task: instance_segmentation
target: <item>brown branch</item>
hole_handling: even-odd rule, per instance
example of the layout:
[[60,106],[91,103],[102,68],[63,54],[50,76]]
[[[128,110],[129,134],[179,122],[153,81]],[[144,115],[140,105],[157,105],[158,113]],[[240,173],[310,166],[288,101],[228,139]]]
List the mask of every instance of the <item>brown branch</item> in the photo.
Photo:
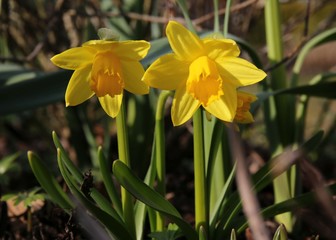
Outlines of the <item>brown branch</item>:
[[[89,14],[81,12],[77,12],[77,14],[84,15],[87,17],[108,17],[110,18],[123,16],[124,15],[133,20],[137,20],[147,22],[152,22],[166,24],[169,20],[173,20],[177,21],[181,23],[185,23],[185,22],[184,18],[180,17],[175,17],[171,18],[155,16],[131,12],[123,14],[110,12],[98,14]],[[235,5],[231,7],[230,12],[236,12],[258,2],[258,0],[249,0],[242,3]],[[214,17],[214,13],[212,12],[198,18],[192,20],[192,21],[194,25],[198,25],[213,18]],[[225,8],[221,8],[223,9],[219,9],[219,15],[221,15],[225,14]]]
[[[230,10],[230,13],[239,11],[259,1],[257,0],[249,0],[242,3],[232,6]],[[193,20],[191,21],[196,25],[200,24],[213,18],[214,16],[214,11],[203,16]],[[224,15],[226,10],[226,8],[221,8],[223,9],[219,9],[219,15]]]
[[54,17],[48,22],[47,26],[46,30],[45,30],[42,38],[37,44],[33,50],[27,56],[23,58],[7,57],[1,57],[0,55],[0,62],[8,61],[13,62],[20,63],[29,62],[33,60],[42,50],[47,40],[49,32],[53,29],[52,28],[56,22],[58,18]]
[[229,129],[228,133],[230,140],[230,147],[233,154],[233,158],[235,161],[237,166],[236,175],[236,180],[239,194],[241,198],[243,209],[254,237],[254,239],[263,240],[269,240],[270,236],[269,232],[266,227],[263,219],[260,213],[260,206],[252,186],[251,178],[248,169],[246,161],[243,156],[243,150],[241,140],[238,135],[235,131],[232,124]]
[[[89,14],[85,12],[71,11],[71,10],[67,12],[68,17],[77,15],[81,16],[90,17],[111,18],[116,17],[125,16],[131,19],[136,20],[147,22],[154,22],[158,23],[167,24],[169,20],[174,20],[184,24],[185,22],[184,18],[180,17],[175,17],[171,18],[154,16],[141,14],[133,12],[125,13],[111,13],[113,12],[101,13]],[[57,19],[55,15],[48,23],[46,30],[45,30],[43,38],[37,44],[31,52],[26,57],[20,58],[8,57],[4,57],[0,56],[0,62],[7,61],[15,62],[20,63],[29,62],[33,60],[42,50],[45,45],[49,33],[52,29]],[[249,0],[242,3],[232,6],[230,10],[231,12],[235,12],[247,7],[255,3],[259,0]],[[202,24],[202,23],[211,19],[214,17],[214,13],[212,12],[200,17],[193,20],[192,21],[195,26]],[[219,9],[219,15],[225,14],[225,8],[221,8],[223,9]]]

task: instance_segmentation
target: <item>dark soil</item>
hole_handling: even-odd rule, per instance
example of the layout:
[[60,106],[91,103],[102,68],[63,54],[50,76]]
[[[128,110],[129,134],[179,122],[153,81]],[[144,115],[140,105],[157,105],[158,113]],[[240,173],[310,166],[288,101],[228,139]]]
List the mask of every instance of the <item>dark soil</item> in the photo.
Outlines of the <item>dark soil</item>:
[[28,211],[24,212],[22,215],[9,217],[6,213],[7,211],[7,206],[5,202],[2,202],[1,209],[2,217],[0,222],[1,231],[0,233],[1,239],[18,239],[22,240],[29,239],[51,239],[64,240],[87,239],[83,229],[81,227],[74,219],[71,214],[70,216],[61,209],[48,201],[46,201],[44,206],[39,210],[32,213],[31,226],[29,226],[28,215]]

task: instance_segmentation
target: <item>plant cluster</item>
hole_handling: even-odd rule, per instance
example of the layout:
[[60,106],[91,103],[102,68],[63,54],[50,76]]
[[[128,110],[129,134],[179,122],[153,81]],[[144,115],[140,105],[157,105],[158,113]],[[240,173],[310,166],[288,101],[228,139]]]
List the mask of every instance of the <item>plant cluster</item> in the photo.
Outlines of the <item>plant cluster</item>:
[[[52,57],[51,62],[57,66],[67,70],[44,74],[19,81],[9,82],[0,88],[0,112],[8,113],[17,100],[14,96],[22,93],[21,99],[32,99],[17,107],[24,109],[39,105],[32,96],[40,92],[44,103],[53,102],[65,93],[65,106],[82,105],[91,98],[97,98],[100,106],[116,126],[118,159],[110,159],[104,146],[96,147],[94,137],[88,126],[83,126],[87,140],[93,146],[90,150],[93,170],[85,172],[74,163],[56,133],[52,132],[52,138],[57,151],[57,166],[68,191],[66,191],[40,157],[32,151],[28,152],[29,164],[35,176],[48,198],[70,215],[74,215],[90,238],[109,239],[212,239],[235,239],[249,227],[254,239],[263,240],[272,238],[263,219],[273,219],[280,224],[272,239],[287,239],[287,233],[294,233],[300,222],[294,214],[295,210],[316,204],[330,213],[329,220],[335,222],[332,213],[336,213],[331,195],[336,191],[336,185],[323,186],[323,181],[313,183],[314,191],[303,191],[300,174],[320,176],[307,159],[323,140],[323,131],[317,131],[308,137],[304,136],[309,97],[335,98],[335,72],[325,72],[315,76],[307,85],[299,85],[299,79],[303,63],[307,55],[313,48],[336,39],[336,28],[329,29],[318,34],[306,42],[298,51],[291,71],[286,70],[281,29],[280,3],[276,0],[266,0],[264,8],[267,51],[269,68],[264,67],[256,50],[244,40],[228,34],[228,29],[231,1],[227,0],[223,31],[219,26],[219,1],[214,0],[214,17],[213,32],[197,33],[190,18],[185,0],[177,0],[186,26],[177,21],[170,20],[165,27],[165,37],[151,41],[122,39],[110,29],[102,28],[98,30],[99,40],[88,40],[79,47],[72,47]],[[167,105],[171,108],[171,123],[175,127],[192,123],[193,146],[194,200],[195,222],[191,224],[183,218],[181,213],[166,197],[166,138],[165,130]],[[254,113],[263,113],[263,123],[269,144],[270,159],[252,175],[248,169],[242,137],[249,128],[245,126],[254,122]],[[153,134],[149,162],[134,163],[131,158],[136,158],[134,151],[141,148],[133,143],[140,143],[129,138],[133,130],[140,139]],[[40,189],[34,189],[28,193],[3,196],[2,201],[15,197],[17,203],[22,201],[29,209],[34,199],[44,199],[45,195],[37,193]],[[261,206],[256,195],[270,185],[273,186],[275,203],[269,206]],[[246,87],[258,83],[262,89],[258,94],[252,93]],[[102,181],[106,194],[99,190],[95,184],[98,180]],[[139,178],[137,166],[142,166],[146,173]],[[151,114],[145,116],[140,112],[145,109],[151,109]],[[249,61],[240,56],[241,50],[248,56]],[[9,169],[5,162],[13,162],[15,157],[2,162]],[[327,231],[319,234],[331,237]],[[85,120],[86,116],[83,111],[80,116]],[[149,126],[154,121],[154,130]]]

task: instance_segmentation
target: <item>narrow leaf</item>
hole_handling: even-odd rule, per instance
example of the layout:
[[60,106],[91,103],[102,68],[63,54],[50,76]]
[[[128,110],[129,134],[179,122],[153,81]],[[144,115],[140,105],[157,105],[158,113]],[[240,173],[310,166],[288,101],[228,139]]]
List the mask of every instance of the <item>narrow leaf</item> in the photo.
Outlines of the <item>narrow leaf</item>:
[[28,157],[29,163],[34,174],[40,184],[44,190],[48,193],[52,200],[53,201],[66,211],[68,211],[74,207],[68,196],[64,193],[61,187],[53,176],[52,174],[37,155],[30,151],[28,153]]
[[[262,210],[262,214],[264,218],[269,218],[279,214],[287,212],[296,210],[298,208],[302,208],[307,207],[312,204],[316,202],[317,198],[315,192],[309,192],[295,197],[277,204],[274,204]],[[236,221],[235,225],[238,226],[238,233],[242,232],[248,225],[246,219],[240,218],[240,219]],[[336,193],[336,184],[332,184],[326,188],[332,195]]]
[[182,218],[178,211],[174,208],[172,204],[165,199],[158,193],[142,182],[139,178],[134,175],[126,165],[119,160],[118,160],[113,163],[113,172],[116,177],[122,186],[128,191],[135,197],[150,207],[153,208],[169,218],[178,225],[187,238],[191,240],[198,238],[197,234],[193,228],[186,222]]
[[[274,94],[302,94],[310,96],[334,99],[336,98],[336,90],[335,92],[336,86],[336,81],[332,81],[330,82],[323,82],[318,84],[312,85],[306,85],[290,88],[285,89],[277,92]],[[336,73],[335,76],[336,78]]]
[[231,232],[230,240],[236,240],[237,239],[235,230],[233,228]]
[[33,75],[28,79],[10,84],[5,86],[0,86],[0,115],[10,114],[42,106],[60,101],[64,99],[64,95],[67,84],[71,76],[72,72],[70,71],[59,71],[57,72],[49,73],[45,73],[38,75]]
[[[135,214],[136,234],[137,240],[139,240],[143,239],[144,224],[145,224],[147,206],[142,202],[141,201],[137,201],[135,205]],[[154,138],[152,148],[151,161],[146,174],[144,181],[144,183],[150,186],[153,186],[156,174],[155,153],[156,148],[155,145],[155,140]],[[156,217],[156,215],[152,213],[155,212],[153,209],[148,209],[148,214],[149,218],[150,226],[157,226],[152,221],[154,217]],[[153,218],[150,217],[154,216]]]
[[99,147],[98,152],[98,156],[100,168],[100,170],[106,190],[117,212],[120,216],[123,216],[122,210],[121,201],[114,184],[112,178],[111,170],[109,170],[106,159],[104,155],[101,147]]
[[293,68],[293,74],[291,80],[291,82],[292,86],[296,86],[298,81],[302,66],[306,57],[311,50],[317,46],[322,45],[320,44],[326,43],[330,41],[334,41],[336,38],[336,28],[332,28],[325,31],[319,34],[307,42],[301,50],[297,58]]
[[302,146],[302,147],[305,151],[310,152],[316,149],[319,144],[320,144],[323,138],[324,132],[325,131],[321,131],[323,130],[319,131],[313,136],[305,142]]
[[58,148],[58,162],[59,168],[64,179],[70,190],[79,201],[83,204],[85,208],[87,208],[94,217],[98,220],[108,229],[115,239],[133,239],[127,230],[126,226],[117,219],[113,217],[93,204],[80,190],[76,182],[73,178],[71,174],[66,168],[65,164],[63,163],[61,151]]
[[287,232],[284,225],[282,224],[280,224],[280,225],[277,229],[274,235],[273,240],[286,240],[288,239]]
[[62,159],[64,162],[64,163],[68,169],[71,173],[71,174],[76,180],[79,185],[83,180],[83,175],[80,171],[71,160],[60,142],[58,137],[56,133],[53,130],[52,135],[52,137],[56,148],[60,150],[62,155]]

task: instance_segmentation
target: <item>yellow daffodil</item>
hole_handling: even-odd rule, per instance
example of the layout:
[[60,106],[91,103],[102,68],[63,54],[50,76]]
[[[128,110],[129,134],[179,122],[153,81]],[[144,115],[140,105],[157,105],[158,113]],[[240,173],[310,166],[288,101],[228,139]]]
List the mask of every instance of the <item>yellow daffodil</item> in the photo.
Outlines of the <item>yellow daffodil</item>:
[[93,40],[85,43],[80,47],[72,48],[54,56],[51,60],[55,65],[65,69],[75,70],[69,82],[65,95],[66,106],[71,106],[78,105],[96,94],[102,107],[109,116],[114,117],[118,114],[121,105],[124,89],[135,94],[146,94],[149,90],[148,86],[141,80],[144,73],[144,70],[139,60],[145,57],[150,47],[149,43],[145,41],[119,41]]
[[227,122],[232,122],[235,116],[237,107],[237,94],[236,89],[239,87],[253,84],[265,78],[266,74],[252,64],[245,60],[238,57],[240,53],[239,49],[233,40],[208,38],[202,40],[177,22],[171,21],[167,24],[166,33],[169,42],[174,53],[167,54],[157,59],[147,70],[143,78],[146,83],[151,87],[168,90],[175,90],[175,94],[172,106],[172,120],[174,125],[180,125],[190,119],[197,109],[201,106],[207,111],[216,117]]
[[250,112],[250,107],[251,103],[257,100],[257,98],[255,95],[240,91],[238,91],[237,94],[237,107],[236,114],[234,120],[236,123],[240,123],[245,124],[254,122],[254,120],[252,115]]

